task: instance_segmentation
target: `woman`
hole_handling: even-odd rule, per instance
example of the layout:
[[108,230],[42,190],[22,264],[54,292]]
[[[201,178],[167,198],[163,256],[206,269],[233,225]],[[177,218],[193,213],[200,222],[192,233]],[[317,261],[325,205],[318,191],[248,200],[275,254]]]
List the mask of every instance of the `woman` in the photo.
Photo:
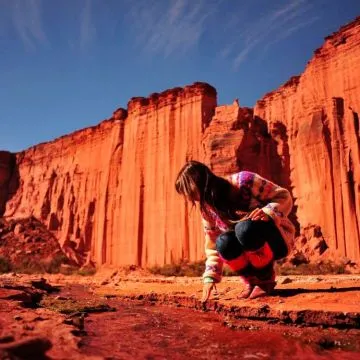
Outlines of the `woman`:
[[271,293],[275,286],[274,261],[286,257],[293,244],[295,229],[287,217],[292,209],[293,203],[289,191],[252,172],[243,171],[224,178],[216,176],[205,164],[195,161],[188,161],[179,173],[175,185],[176,191],[193,204],[199,203],[205,235],[205,251],[207,258],[203,276],[204,284],[202,301],[207,301],[216,283],[221,281],[223,263],[227,263],[231,269],[241,274],[245,287],[239,298],[257,298]]

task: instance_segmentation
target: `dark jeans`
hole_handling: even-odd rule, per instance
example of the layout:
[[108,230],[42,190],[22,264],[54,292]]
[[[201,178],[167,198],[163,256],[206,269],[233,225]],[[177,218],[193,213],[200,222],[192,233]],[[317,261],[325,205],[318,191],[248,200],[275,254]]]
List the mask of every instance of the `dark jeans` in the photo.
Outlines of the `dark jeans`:
[[[245,253],[252,254],[258,251],[260,255],[262,250],[267,247],[266,255],[264,257],[264,268],[269,266],[269,253],[272,253],[272,262],[287,256],[288,250],[285,242],[276,226],[272,220],[268,221],[253,221],[249,219],[236,224],[234,231],[225,232],[218,236],[216,243],[216,247],[219,254],[224,260],[235,261],[233,260],[240,259]],[[251,269],[251,260],[250,263],[245,272]]]

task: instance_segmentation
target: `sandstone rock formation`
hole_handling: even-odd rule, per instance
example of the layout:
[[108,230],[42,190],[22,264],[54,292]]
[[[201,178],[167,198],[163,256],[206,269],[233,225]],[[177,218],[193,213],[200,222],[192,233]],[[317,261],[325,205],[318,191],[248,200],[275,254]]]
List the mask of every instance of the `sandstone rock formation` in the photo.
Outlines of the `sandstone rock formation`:
[[208,163],[219,176],[243,169],[256,171],[288,188],[295,197],[294,221],[304,227],[313,224],[318,224],[329,247],[348,257],[360,260],[359,237],[360,209],[359,187],[360,171],[359,150],[360,70],[360,18],[326,39],[324,46],[317,50],[301,76],[291,78],[286,84],[257,102],[255,109],[241,108],[236,100],[230,105],[217,107],[216,90],[208,84],[198,83],[182,88],[176,88],[145,98],[132,98],[127,110],[117,109],[111,118],[93,127],[81,130],[48,143],[37,145],[16,155],[16,167],[11,154],[0,152],[0,213],[10,218],[34,216],[42,221],[52,231],[68,254],[80,253],[81,262],[112,265],[160,265],[185,259],[198,260],[203,257],[203,237],[198,214],[174,192],[174,182],[177,172],[187,159],[199,159]]
[[15,155],[9,152],[5,151],[0,151],[0,215],[4,213],[5,209],[6,201],[10,199],[13,194],[16,190],[17,184],[16,159]]
[[291,173],[290,178],[293,194],[296,199],[298,221],[304,227],[310,224],[320,225],[325,238],[330,247],[351,258],[360,259],[360,132],[359,123],[360,101],[360,17],[352,23],[342,28],[336,33],[326,38],[325,44],[317,50],[301,76],[293,78],[279,89],[264,96],[256,105],[254,113],[267,122],[270,134],[277,133],[276,127],[281,124],[287,135],[279,141],[280,148],[284,144],[288,147]]
[[202,256],[203,248],[199,219],[197,216],[189,218],[187,204],[175,193],[174,184],[177,172],[188,158],[200,158],[202,132],[211,120],[216,104],[216,89],[206,84],[196,83],[189,87],[173,89],[159,94],[153,94],[148,98],[132,98],[128,105],[128,117],[125,122],[124,143],[121,163],[120,204],[113,211],[112,229],[108,229],[106,236],[108,253],[101,260],[116,264],[123,263],[140,265],[145,264],[162,264],[177,261],[182,258],[196,259]]
[[283,170],[286,166],[282,162],[282,158],[278,153],[278,142],[268,134],[267,123],[258,117],[253,117],[253,109],[249,108],[241,108],[237,100],[235,100],[232,105],[225,105],[216,107],[214,116],[205,131],[202,139],[203,151],[203,159],[212,169],[216,173],[221,175],[244,170],[254,171],[272,180],[285,186],[288,186],[288,177],[283,177]]
[[75,132],[51,142],[39,145],[17,154],[17,165],[21,181],[17,193],[7,203],[5,216],[14,218],[34,216],[42,221],[57,237],[66,252],[70,254],[75,250],[97,264],[123,265],[128,264],[142,265],[167,263],[185,258],[193,260],[203,256],[203,243],[199,215],[189,218],[187,204],[174,192],[174,183],[177,172],[187,159],[200,157],[202,132],[211,120],[216,104],[216,90],[208,84],[196,83],[191,86],[169,90],[159,94],[153,94],[148,98],[134,98],[130,100],[127,111],[122,109],[117,110],[112,117],[96,126]]
[[[49,143],[41,144],[17,154],[17,163],[20,179],[19,189],[11,200],[7,202],[5,216],[19,218],[33,216],[42,221],[55,235],[66,248],[72,242],[76,242],[78,252],[84,254],[90,254],[90,250],[102,252],[103,230],[96,225],[106,223],[106,211],[112,212],[114,204],[117,200],[116,193],[116,184],[118,184],[118,165],[121,160],[123,128],[123,120],[116,119],[117,112],[113,119],[105,121],[97,126],[79,131]],[[112,194],[111,201],[107,201],[110,190]]]

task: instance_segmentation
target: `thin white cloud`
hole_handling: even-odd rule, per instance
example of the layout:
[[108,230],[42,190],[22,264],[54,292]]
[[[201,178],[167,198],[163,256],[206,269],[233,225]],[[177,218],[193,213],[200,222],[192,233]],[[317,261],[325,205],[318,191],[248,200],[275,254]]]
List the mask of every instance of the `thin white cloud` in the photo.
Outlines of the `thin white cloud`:
[[237,40],[234,45],[224,47],[223,51],[220,51],[220,56],[226,55],[233,58],[232,60],[234,69],[238,69],[242,62],[257,48],[261,46],[268,49],[277,42],[288,37],[301,28],[317,20],[312,18],[312,22],[303,19],[308,17],[309,12],[313,9],[313,5],[307,0],[293,0],[287,2],[281,7],[273,10],[260,17],[255,21],[250,24],[243,24],[243,27],[238,30],[238,35]]
[[146,52],[163,54],[165,57],[177,53],[184,53],[198,44],[206,28],[207,22],[218,6],[220,1],[199,0],[195,1],[191,0],[176,0],[164,2],[145,0],[141,1],[139,0],[130,4],[129,21],[129,25],[131,29],[135,34],[138,45],[142,47]]
[[320,16],[314,16],[308,20],[302,22],[293,26],[278,34],[276,38],[272,41],[268,43],[267,44],[264,49],[264,52],[268,51],[269,48],[280,41],[285,39],[292,35],[292,34],[300,29],[305,27],[311,24],[320,19]]
[[94,40],[96,36],[96,30],[92,17],[92,0],[86,0],[84,6],[81,11],[80,16],[80,47],[82,50],[86,49],[91,45]]
[[234,41],[226,45],[220,50],[219,54],[222,59],[227,58],[233,51],[234,46],[235,48],[236,42],[237,41]]
[[11,2],[12,8],[12,16],[13,24],[24,45],[27,50],[35,50],[38,44],[42,44],[46,42],[46,36],[43,30],[42,26],[41,11],[42,11],[41,0],[14,0]]
[[242,35],[245,39],[245,43],[251,43],[254,41],[261,40],[261,38],[273,28],[277,28],[283,24],[290,20],[304,10],[302,6],[307,0],[295,0],[290,2],[289,2],[283,7],[275,10],[261,17],[256,21],[251,24]]

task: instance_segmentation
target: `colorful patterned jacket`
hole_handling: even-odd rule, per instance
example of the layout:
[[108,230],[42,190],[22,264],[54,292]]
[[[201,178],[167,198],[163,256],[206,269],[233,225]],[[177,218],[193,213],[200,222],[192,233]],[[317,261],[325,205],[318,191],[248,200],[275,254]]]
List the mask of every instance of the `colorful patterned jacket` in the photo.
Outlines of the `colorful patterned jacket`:
[[[242,200],[240,206],[244,209],[249,212],[259,207],[272,219],[279,230],[287,245],[289,250],[293,247],[295,228],[291,221],[287,218],[292,208],[293,202],[289,191],[260,176],[260,175],[247,171],[243,171],[226,177],[226,179],[239,188]],[[207,207],[208,216],[202,212],[202,219],[205,235],[205,251],[207,259],[203,276],[204,281],[207,282],[209,278],[216,282],[220,282],[222,275],[222,261],[216,249],[216,238],[223,232],[230,230],[231,225],[224,223],[211,207]]]

